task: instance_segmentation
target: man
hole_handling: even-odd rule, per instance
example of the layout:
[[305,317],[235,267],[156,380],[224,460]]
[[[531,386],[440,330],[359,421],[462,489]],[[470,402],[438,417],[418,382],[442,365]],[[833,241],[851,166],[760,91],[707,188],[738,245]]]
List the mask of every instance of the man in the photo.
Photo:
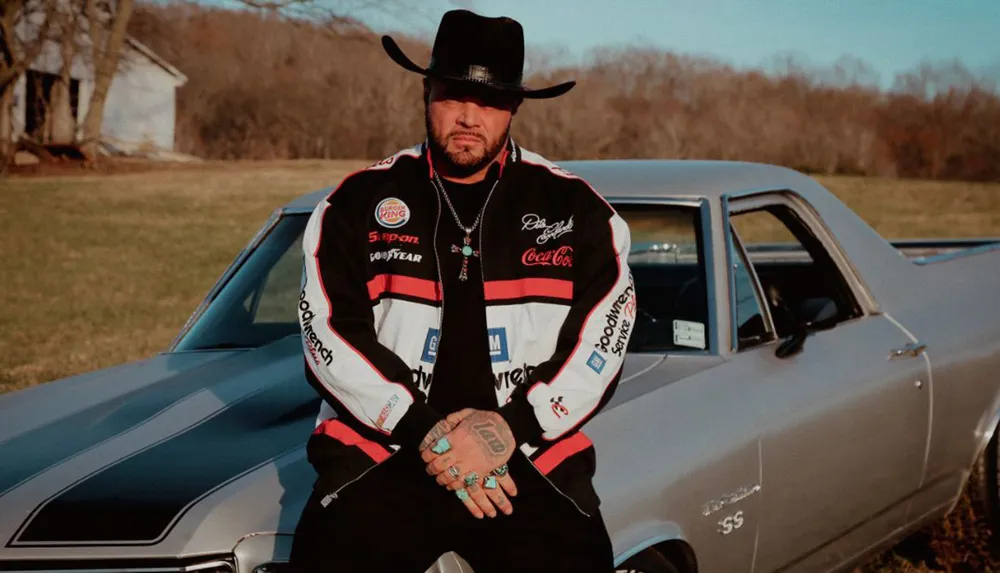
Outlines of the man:
[[573,88],[573,81],[535,91],[522,87],[523,31],[516,21],[455,10],[442,17],[428,70],[410,61],[391,38],[383,37],[384,50],[403,68],[423,74],[427,140],[348,177],[315,209],[304,235],[305,273],[300,305],[307,378],[326,400],[307,452],[319,478],[297,526],[290,562],[294,571],[348,571],[425,572],[444,552],[456,551],[479,573],[517,571],[612,572],[613,554],[592,483],[596,452],[579,428],[605,405],[617,386],[624,353],[614,346],[629,338],[609,316],[636,301],[626,258],[631,238],[624,220],[584,181],[515,144],[509,134],[512,118],[524,98],[556,97]]

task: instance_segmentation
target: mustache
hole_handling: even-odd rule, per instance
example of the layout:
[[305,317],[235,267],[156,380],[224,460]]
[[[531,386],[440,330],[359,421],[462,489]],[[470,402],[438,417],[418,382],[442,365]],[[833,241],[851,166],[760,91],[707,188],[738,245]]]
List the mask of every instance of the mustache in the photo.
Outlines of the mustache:
[[448,134],[448,138],[463,136],[468,137],[473,137],[478,139],[484,142],[486,141],[486,137],[480,133],[467,131],[453,131]]

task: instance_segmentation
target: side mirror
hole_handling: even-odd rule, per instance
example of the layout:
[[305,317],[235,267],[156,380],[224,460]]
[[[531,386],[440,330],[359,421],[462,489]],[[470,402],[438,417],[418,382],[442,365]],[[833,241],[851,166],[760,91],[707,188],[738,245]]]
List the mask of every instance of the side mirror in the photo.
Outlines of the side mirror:
[[797,324],[795,332],[781,343],[776,350],[775,355],[780,358],[787,358],[799,353],[802,349],[806,338],[812,333],[833,328],[837,323],[837,308],[835,302],[828,298],[813,298],[804,300],[797,306],[795,315]]

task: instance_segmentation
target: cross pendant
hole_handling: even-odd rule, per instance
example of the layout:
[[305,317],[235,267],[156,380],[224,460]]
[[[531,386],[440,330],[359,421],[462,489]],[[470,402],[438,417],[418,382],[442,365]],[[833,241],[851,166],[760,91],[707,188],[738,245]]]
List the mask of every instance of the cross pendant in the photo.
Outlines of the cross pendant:
[[479,250],[474,250],[471,246],[471,238],[468,231],[463,239],[463,246],[459,247],[455,245],[451,245],[451,252],[463,255],[463,259],[458,279],[462,281],[466,281],[468,277],[467,269],[468,267],[468,260],[470,256],[479,257]]

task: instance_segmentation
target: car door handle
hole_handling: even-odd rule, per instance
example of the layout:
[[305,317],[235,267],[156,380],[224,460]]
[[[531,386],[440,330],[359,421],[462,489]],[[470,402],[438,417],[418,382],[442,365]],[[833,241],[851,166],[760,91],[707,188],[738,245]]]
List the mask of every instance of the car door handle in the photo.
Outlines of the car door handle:
[[926,345],[917,343],[907,343],[904,347],[892,350],[889,355],[889,359],[892,360],[908,357],[916,357],[921,354],[923,354],[926,349]]

